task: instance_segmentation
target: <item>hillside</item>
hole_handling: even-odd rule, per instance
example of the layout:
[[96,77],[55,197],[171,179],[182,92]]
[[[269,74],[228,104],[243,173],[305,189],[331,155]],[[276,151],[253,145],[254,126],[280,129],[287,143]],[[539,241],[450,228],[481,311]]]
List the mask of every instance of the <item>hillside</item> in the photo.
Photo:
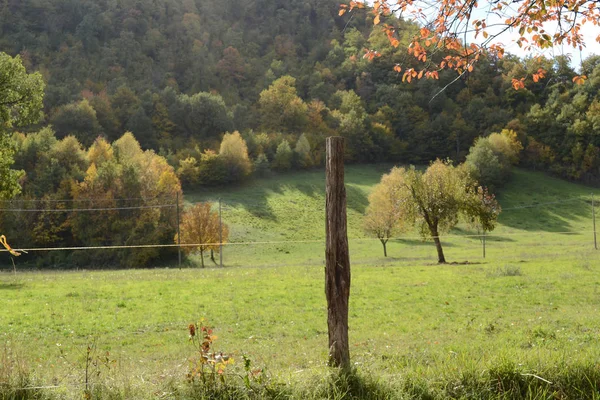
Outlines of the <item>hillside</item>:
[[[166,156],[176,169],[190,156],[199,164],[206,149],[217,151],[223,134],[238,129],[244,136],[252,160],[266,159],[267,164],[277,169],[303,169],[304,163],[282,166],[274,161],[277,148],[286,141],[293,150],[304,133],[311,151],[310,165],[322,165],[324,136],[337,134],[347,137],[349,162],[427,163],[438,157],[462,161],[476,138],[507,128],[515,130],[524,146],[523,164],[573,179],[598,183],[600,163],[599,115],[600,58],[594,55],[582,63],[581,69],[589,78],[585,85],[575,87],[571,79],[576,73],[563,55],[548,59],[521,59],[508,55],[504,58],[486,57],[475,70],[441,91],[457,77],[450,71],[441,71],[439,79],[405,83],[393,66],[418,67],[405,50],[418,27],[412,22],[390,19],[397,28],[400,46],[394,49],[365,13],[352,18],[338,16],[339,2],[331,0],[275,1],[158,0],[154,2],[73,0],[0,2],[0,51],[20,58],[28,71],[40,71],[47,83],[44,126],[50,124],[60,138],[72,134],[87,147],[100,135],[112,141],[131,130],[144,149],[153,149]],[[547,72],[537,83],[527,78],[524,89],[516,91],[510,83],[541,68]],[[370,61],[363,57],[365,49],[377,49],[382,56]],[[191,189],[212,184],[206,181],[189,183]]]
[[[224,249],[224,264],[229,266],[310,264],[322,264],[324,257],[325,220],[324,213],[324,171],[312,171],[279,175],[269,179],[257,180],[242,187],[185,194],[187,202],[223,200],[223,221],[230,226],[232,244]],[[566,254],[593,247],[591,197],[592,192],[600,200],[600,190],[568,182],[539,173],[516,169],[509,182],[497,198],[504,211],[500,214],[498,227],[487,237],[487,256],[503,260],[528,259],[542,256],[548,253]],[[409,232],[389,242],[389,258],[385,260],[378,240],[366,237],[361,228],[363,214],[368,202],[368,195],[372,187],[380,181],[381,174],[389,170],[389,166],[379,165],[347,166],[346,183],[348,202],[348,232],[352,261],[371,265],[387,262],[408,262],[415,259],[435,261],[435,250],[432,243],[421,241],[416,232]],[[476,234],[463,224],[441,239],[447,249],[449,262],[482,261],[480,238],[468,236]]]

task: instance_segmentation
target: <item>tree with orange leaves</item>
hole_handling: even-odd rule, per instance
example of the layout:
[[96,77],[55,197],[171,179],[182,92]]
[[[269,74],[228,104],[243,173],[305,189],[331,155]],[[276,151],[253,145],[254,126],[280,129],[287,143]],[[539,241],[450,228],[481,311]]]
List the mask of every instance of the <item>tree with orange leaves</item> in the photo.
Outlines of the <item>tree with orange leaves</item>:
[[[506,48],[500,41],[510,31],[518,32],[515,43],[526,51],[542,50],[565,44],[581,51],[590,37],[585,37],[582,29],[585,24],[600,26],[600,3],[595,0],[485,0],[481,2],[474,0],[441,0],[436,2],[424,0],[377,0],[372,2],[362,1],[351,1],[340,6],[339,16],[367,8],[373,16],[373,23],[382,27],[392,46],[400,47],[399,30],[394,22],[399,18],[414,20],[422,27],[408,45],[408,53],[420,61],[420,68],[405,68],[403,74],[403,81],[425,78],[439,79],[439,72],[445,69],[455,70],[459,77],[472,71],[477,62],[487,53],[502,59]],[[535,82],[545,77],[546,71],[540,68],[530,76]],[[516,90],[524,87],[525,77],[512,79],[512,85]],[[365,49],[365,57],[371,59],[379,56],[377,49]],[[573,83],[582,84],[587,78],[584,74],[573,77]],[[393,69],[399,73],[403,71],[403,66],[397,64]],[[600,43],[600,31],[593,39]]]

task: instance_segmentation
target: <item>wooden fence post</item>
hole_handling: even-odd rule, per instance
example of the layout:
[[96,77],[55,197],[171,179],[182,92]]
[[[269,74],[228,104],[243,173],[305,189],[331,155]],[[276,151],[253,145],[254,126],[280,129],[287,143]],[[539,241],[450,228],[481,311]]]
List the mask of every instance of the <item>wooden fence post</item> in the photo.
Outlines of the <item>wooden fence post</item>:
[[344,137],[327,137],[326,142],[326,250],[325,287],[328,309],[329,365],[346,369],[350,368],[350,359],[348,337],[348,309],[351,277],[347,233],[346,194],[344,183]]

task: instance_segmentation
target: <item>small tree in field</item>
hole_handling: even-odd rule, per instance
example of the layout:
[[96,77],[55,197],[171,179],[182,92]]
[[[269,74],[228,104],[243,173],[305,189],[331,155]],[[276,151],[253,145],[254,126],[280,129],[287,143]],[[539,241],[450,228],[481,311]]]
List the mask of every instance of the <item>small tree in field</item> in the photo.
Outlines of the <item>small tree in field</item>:
[[475,187],[466,170],[462,168],[455,168],[448,162],[435,160],[424,173],[412,167],[407,170],[403,168],[394,168],[390,174],[398,176],[396,183],[389,183],[397,189],[397,194],[402,211],[399,215],[402,223],[411,224],[417,226],[423,238],[432,238],[436,246],[439,264],[446,262],[440,238],[441,234],[448,231],[458,223],[460,216],[464,216],[467,220],[472,221],[476,220],[488,230],[492,230],[499,211],[494,197],[482,197]]
[[[211,211],[211,205],[208,203],[197,203],[183,214],[181,229],[181,244],[194,244],[197,246],[185,246],[184,251],[188,254],[198,251],[200,252],[201,264],[204,269],[204,252],[208,250],[220,251],[220,245],[219,214],[215,211]],[[224,223],[222,226],[222,243],[226,242],[228,238],[228,228]],[[175,234],[175,242],[178,243],[178,236]]]
[[402,206],[403,202],[401,195],[402,186],[404,185],[402,173],[400,169],[395,168],[388,174],[383,175],[381,182],[377,185],[369,196],[369,205],[367,208],[363,223],[363,227],[366,233],[378,238],[382,244],[383,248],[384,256],[387,257],[387,241],[397,233],[406,229],[406,219],[401,215],[404,211]]

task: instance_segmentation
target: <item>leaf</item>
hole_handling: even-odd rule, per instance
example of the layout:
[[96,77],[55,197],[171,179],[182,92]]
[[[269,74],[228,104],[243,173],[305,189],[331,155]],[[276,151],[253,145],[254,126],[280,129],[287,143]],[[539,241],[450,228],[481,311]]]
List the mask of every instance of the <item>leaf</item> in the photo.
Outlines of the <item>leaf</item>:
[[373,23],[375,24],[373,25],[378,25],[380,22],[380,16],[381,15],[377,14],[374,19]]
[[340,9],[338,14],[339,16],[343,16],[346,12],[348,10],[344,9]]
[[487,39],[489,35],[486,31],[482,31],[484,32],[482,33],[484,38]]
[[573,82],[578,85],[580,85],[584,84],[587,79],[587,76],[583,75],[579,75],[581,76],[576,76],[573,78]]
[[401,66],[398,64],[396,64],[393,69],[397,72],[400,73],[402,70]]

